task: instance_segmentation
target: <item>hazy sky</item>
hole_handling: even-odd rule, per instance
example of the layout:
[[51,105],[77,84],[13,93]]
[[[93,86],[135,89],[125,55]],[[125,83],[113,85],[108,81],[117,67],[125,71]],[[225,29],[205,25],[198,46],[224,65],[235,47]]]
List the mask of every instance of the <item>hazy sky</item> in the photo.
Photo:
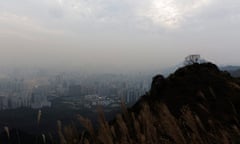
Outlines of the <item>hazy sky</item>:
[[110,70],[121,70],[125,69],[140,70],[150,68],[164,68],[181,62],[187,54],[197,53],[201,54],[205,59],[221,64],[236,64],[240,65],[240,38],[240,0],[0,0],[0,66],[22,67],[49,67],[76,68],[80,67]]

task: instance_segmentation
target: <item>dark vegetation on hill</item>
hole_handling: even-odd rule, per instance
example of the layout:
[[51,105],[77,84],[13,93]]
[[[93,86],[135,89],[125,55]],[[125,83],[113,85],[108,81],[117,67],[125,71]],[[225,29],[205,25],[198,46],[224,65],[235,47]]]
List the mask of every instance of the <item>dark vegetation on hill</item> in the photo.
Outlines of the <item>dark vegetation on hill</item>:
[[102,143],[106,144],[119,143],[133,143],[151,144],[160,143],[176,143],[180,144],[187,143],[203,144],[207,143],[212,144],[231,143],[240,143],[240,125],[239,121],[240,107],[240,81],[226,72],[220,71],[217,66],[211,63],[200,64],[196,63],[179,69],[168,77],[164,78],[162,75],[158,75],[153,78],[151,90],[143,96],[141,98],[134,106],[128,109],[123,104],[123,108],[122,114],[118,114],[114,120],[110,122],[105,121],[103,114],[100,114],[99,123],[99,128],[94,130],[89,120],[79,116],[79,118],[82,124],[86,127],[86,131],[77,134],[70,126],[63,129],[65,130],[59,129],[60,138],[62,143]]
[[178,69],[175,73],[171,74],[168,78],[164,79],[161,75],[155,76],[153,79],[152,86],[149,94],[142,97],[142,98],[134,107],[133,105],[132,111],[137,111],[142,102],[146,102],[150,104],[150,105],[154,105],[154,102],[159,101],[166,104],[174,116],[178,117],[181,113],[181,108],[186,105],[200,117],[204,118],[208,117],[212,117],[226,121],[226,120],[230,120],[235,121],[231,119],[240,109],[240,85],[239,87],[240,82],[238,79],[231,77],[229,73],[220,71],[215,64],[208,63],[202,64],[195,64],[191,65]]

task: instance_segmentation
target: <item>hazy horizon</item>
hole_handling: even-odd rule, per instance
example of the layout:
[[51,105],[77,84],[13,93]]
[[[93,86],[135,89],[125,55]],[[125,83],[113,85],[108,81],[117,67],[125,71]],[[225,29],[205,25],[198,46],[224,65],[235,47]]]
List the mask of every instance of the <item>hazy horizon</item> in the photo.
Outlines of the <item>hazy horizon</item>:
[[76,69],[88,69],[94,71],[139,71],[151,69],[164,69],[181,63],[186,55],[198,53],[205,59],[221,65],[240,65],[239,48],[239,41],[240,31],[239,27],[240,21],[240,2],[233,0],[177,0],[144,0],[140,1],[134,0],[118,0],[114,1],[108,0],[45,0],[40,1],[34,0],[25,0],[19,1],[15,0],[7,1],[0,0],[1,3],[0,8],[0,67],[19,68],[25,68]]

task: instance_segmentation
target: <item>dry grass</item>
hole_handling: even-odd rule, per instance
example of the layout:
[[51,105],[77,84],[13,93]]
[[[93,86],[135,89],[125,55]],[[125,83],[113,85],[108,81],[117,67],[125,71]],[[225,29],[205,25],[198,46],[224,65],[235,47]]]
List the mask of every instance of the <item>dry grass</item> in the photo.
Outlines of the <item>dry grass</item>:
[[8,140],[9,138],[10,140],[10,135],[9,128],[6,126],[4,126],[4,131],[6,132]]
[[[187,144],[191,143],[198,144],[230,144],[239,143],[240,132],[239,128],[235,125],[228,127],[225,126],[216,120],[209,120],[208,127],[201,122],[200,118],[196,115],[186,106],[182,108],[182,114],[179,118],[175,118],[171,113],[168,108],[165,104],[161,103],[156,104],[154,110],[150,109],[150,105],[146,104],[142,104],[142,108],[140,112],[136,116],[134,112],[129,112],[126,107],[122,104],[122,114],[117,114],[115,121],[110,125],[105,119],[102,111],[99,115],[99,126],[97,130],[94,129],[89,119],[86,119],[80,116],[79,117],[80,122],[86,129],[86,131],[80,132],[77,131],[74,126],[65,127],[63,131],[59,122],[59,133],[60,139],[62,144],[87,144],[91,143],[96,144],[159,144]],[[157,110],[159,113],[152,112]]]

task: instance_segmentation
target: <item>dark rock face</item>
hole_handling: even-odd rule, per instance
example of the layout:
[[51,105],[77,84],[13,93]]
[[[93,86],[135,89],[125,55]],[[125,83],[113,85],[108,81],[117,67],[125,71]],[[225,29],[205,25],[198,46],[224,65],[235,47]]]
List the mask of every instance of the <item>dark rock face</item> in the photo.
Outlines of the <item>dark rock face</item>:
[[164,90],[166,83],[164,76],[160,75],[155,75],[157,76],[153,77],[152,84],[151,83],[151,88],[150,92],[152,96],[157,97],[155,96],[160,96],[161,94]]

